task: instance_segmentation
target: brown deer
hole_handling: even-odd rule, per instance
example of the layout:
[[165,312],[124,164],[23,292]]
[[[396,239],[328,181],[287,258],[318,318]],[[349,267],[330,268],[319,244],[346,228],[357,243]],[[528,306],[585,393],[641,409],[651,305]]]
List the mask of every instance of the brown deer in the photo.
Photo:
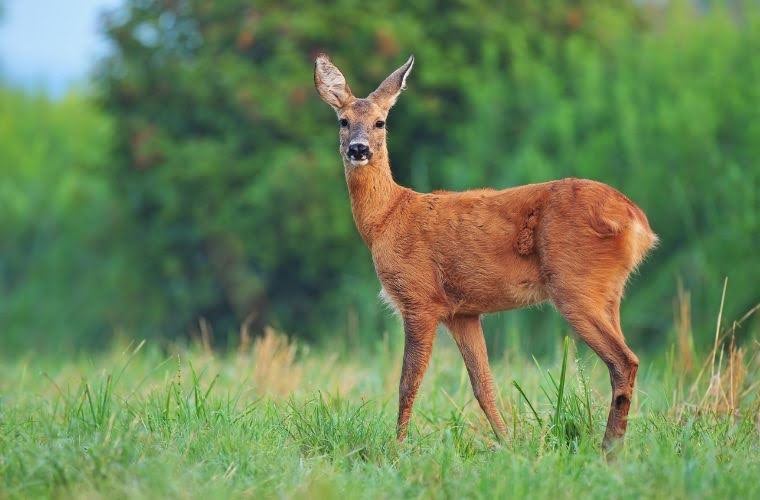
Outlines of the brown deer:
[[460,192],[419,193],[397,184],[392,177],[386,142],[386,116],[404,88],[414,62],[413,56],[383,81],[367,98],[355,98],[338,68],[323,53],[316,58],[314,80],[319,96],[337,112],[340,128],[340,155],[343,161],[355,224],[371,252],[384,297],[403,317],[405,344],[399,392],[398,441],[405,439],[413,403],[430,358],[438,323],[447,325],[464,359],[474,394],[499,440],[506,436],[506,426],[496,406],[494,390],[480,318],[484,314],[551,301],[579,335],[608,365],[613,395],[602,447],[608,449],[624,435],[639,360],[626,344],[620,323],[619,307],[627,278],[657,241],[642,210],[617,190],[599,182],[572,178],[499,190],[483,189]]

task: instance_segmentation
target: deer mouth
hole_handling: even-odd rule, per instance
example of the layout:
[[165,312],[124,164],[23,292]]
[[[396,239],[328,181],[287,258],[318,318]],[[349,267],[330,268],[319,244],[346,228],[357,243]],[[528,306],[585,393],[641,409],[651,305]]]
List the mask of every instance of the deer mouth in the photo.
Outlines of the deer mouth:
[[362,157],[361,159],[349,158],[350,164],[353,166],[362,166],[367,165],[369,161],[367,157]]

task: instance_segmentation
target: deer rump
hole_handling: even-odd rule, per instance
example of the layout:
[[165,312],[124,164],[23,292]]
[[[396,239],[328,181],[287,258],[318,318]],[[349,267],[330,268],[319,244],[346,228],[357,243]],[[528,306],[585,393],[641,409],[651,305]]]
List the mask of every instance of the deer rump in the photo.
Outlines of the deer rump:
[[565,179],[501,190],[486,189],[462,192],[402,193],[377,230],[372,252],[378,276],[383,286],[381,296],[401,313],[423,307],[436,307],[444,317],[460,314],[478,314],[519,308],[550,300],[561,303],[564,296],[581,294],[607,296],[620,294],[629,276],[657,240],[643,212],[623,194],[605,184],[583,179]]

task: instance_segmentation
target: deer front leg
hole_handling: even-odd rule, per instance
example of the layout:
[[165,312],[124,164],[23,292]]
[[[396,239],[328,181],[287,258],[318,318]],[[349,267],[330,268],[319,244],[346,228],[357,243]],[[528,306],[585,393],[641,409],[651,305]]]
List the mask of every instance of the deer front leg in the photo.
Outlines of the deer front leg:
[[397,425],[397,438],[400,443],[406,438],[410,416],[414,401],[421,382],[428,365],[435,336],[437,321],[430,318],[404,317],[405,342],[404,353],[399,390],[399,409]]
[[495,397],[495,390],[491,371],[489,365],[487,350],[479,316],[457,315],[445,322],[458,346],[465,363],[470,379],[474,395],[487,418],[498,440],[503,441],[507,435],[506,426],[496,406]]

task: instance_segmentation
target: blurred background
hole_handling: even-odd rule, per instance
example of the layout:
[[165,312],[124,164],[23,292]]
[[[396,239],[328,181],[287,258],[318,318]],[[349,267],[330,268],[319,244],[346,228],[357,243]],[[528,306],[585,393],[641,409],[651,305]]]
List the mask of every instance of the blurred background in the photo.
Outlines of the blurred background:
[[[387,332],[397,333],[399,322],[380,303],[370,256],[354,227],[337,147],[337,125],[333,111],[318,99],[312,83],[313,58],[322,50],[330,54],[357,94],[365,95],[413,52],[417,59],[408,87],[388,119],[390,158],[396,180],[417,190],[504,187],[571,176],[597,179],[620,189],[644,209],[662,243],[632,279],[622,311],[626,334],[634,348],[654,350],[669,345],[677,328],[690,327],[701,346],[712,342],[724,279],[728,280],[723,319],[736,320],[760,301],[760,9],[757,2],[548,0],[438,2],[207,0],[0,0],[0,324],[3,355],[29,351],[68,352],[106,347],[118,336],[172,342],[204,334],[222,349],[237,342],[241,326],[254,337],[268,325],[310,343],[350,349],[372,347]],[[556,344],[567,328],[551,307],[493,315],[485,321],[490,349],[518,348],[538,354]],[[755,315],[737,334],[739,342],[757,338],[760,327]]]

